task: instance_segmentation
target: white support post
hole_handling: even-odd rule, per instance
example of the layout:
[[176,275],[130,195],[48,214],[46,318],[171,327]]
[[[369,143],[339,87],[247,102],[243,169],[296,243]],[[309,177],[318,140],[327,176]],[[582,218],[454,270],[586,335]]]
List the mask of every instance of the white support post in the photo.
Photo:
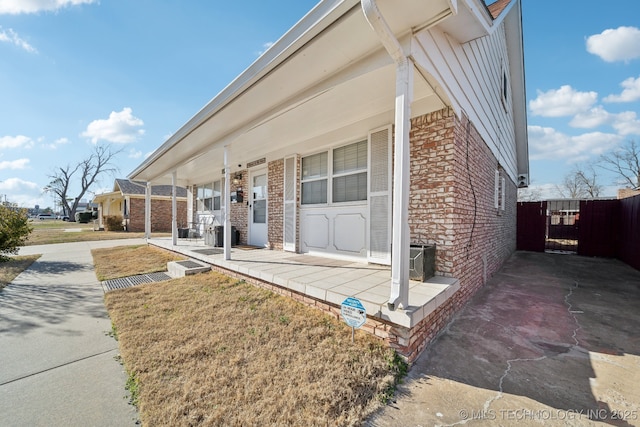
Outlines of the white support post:
[[151,236],[151,182],[147,182],[145,190],[145,238],[150,240]]
[[409,260],[410,238],[408,218],[410,183],[410,108],[413,91],[413,65],[407,58],[398,65],[396,71],[396,96],[394,166],[392,239],[392,268],[391,289],[389,303],[389,308],[394,309],[400,307],[406,309],[408,305],[409,285]]
[[177,191],[176,187],[177,183],[177,172],[175,169],[172,173],[172,242],[173,246],[177,245],[178,232],[177,223]]
[[223,239],[224,240],[223,244],[224,260],[231,260],[231,231],[230,196],[230,174],[228,158],[228,146],[224,146],[224,198],[225,196],[224,205],[224,209],[222,214],[224,226]]

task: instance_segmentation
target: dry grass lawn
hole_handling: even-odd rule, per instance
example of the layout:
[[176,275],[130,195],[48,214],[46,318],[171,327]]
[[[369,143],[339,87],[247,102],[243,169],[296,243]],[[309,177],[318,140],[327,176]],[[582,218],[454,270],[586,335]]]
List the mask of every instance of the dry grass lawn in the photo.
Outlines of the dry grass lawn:
[[0,262],[0,290],[1,290],[14,280],[20,273],[28,268],[37,259],[42,255],[31,255],[29,256],[19,256],[13,257],[9,260],[4,262]]
[[[29,222],[33,229],[25,245],[27,246],[85,241],[113,240],[118,239],[143,238],[145,233],[139,232],[123,232],[101,231],[93,231],[93,223],[83,224],[75,222],[67,222],[60,220],[35,220]],[[153,237],[166,236],[171,235],[169,233],[153,233]],[[81,230],[79,231],[66,231],[68,230]]]
[[156,247],[145,245],[139,246],[124,246],[92,250],[97,279],[101,281],[135,275],[166,271],[168,261],[185,260],[185,257],[176,254]]
[[105,298],[119,343],[121,355],[130,377],[129,386],[138,405],[143,425],[152,426],[162,425],[181,426],[208,425],[242,426],[283,425],[358,425],[381,404],[393,388],[396,376],[405,372],[406,366],[395,353],[371,336],[356,332],[356,343],[351,344],[351,330],[343,323],[321,312],[270,292],[214,272],[109,292]]

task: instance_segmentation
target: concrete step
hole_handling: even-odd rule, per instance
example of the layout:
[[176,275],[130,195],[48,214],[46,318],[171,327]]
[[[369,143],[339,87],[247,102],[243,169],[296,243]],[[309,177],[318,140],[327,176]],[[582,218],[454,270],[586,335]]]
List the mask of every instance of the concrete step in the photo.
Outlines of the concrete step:
[[197,274],[199,273],[206,272],[211,270],[211,266],[207,265],[191,260],[186,260],[184,261],[172,261],[167,264],[168,270],[168,274],[173,278],[185,277],[187,275]]

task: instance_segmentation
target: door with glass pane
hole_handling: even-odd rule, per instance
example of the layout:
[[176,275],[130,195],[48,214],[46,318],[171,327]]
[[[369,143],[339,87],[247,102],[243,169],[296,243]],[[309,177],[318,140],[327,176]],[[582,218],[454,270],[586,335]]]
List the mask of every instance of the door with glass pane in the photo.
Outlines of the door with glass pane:
[[267,206],[267,176],[266,169],[251,172],[250,178],[249,201],[249,233],[248,244],[258,246],[266,246],[268,241]]

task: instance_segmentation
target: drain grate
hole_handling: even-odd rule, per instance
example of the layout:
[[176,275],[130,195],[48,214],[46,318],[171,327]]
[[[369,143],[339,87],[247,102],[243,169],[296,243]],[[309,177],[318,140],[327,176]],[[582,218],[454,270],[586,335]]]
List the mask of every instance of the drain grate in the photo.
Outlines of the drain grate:
[[121,278],[108,280],[102,282],[103,289],[105,293],[113,290],[127,288],[146,283],[158,282],[172,279],[167,273],[159,272],[161,273],[152,273]]
[[112,290],[126,288],[131,286],[130,282],[125,278],[120,278],[118,279],[114,279],[103,282],[103,286],[108,290]]
[[138,276],[134,276],[128,277],[128,280],[134,285],[138,285],[144,283],[149,283],[153,281],[147,276],[145,275],[136,275]]
[[195,268],[201,268],[204,266],[203,265],[196,262],[187,260],[188,261],[181,261],[176,263],[188,269]]
[[151,273],[146,275],[154,282],[162,281],[171,279],[171,278],[168,274],[164,273],[160,272],[162,273]]

